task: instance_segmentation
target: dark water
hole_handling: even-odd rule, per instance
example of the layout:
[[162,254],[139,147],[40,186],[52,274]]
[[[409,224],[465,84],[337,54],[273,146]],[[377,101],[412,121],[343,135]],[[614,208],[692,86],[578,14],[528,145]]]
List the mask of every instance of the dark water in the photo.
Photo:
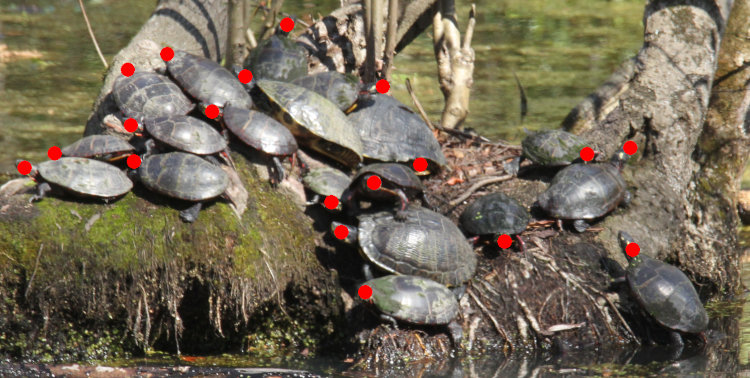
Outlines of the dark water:
[[[622,61],[636,53],[641,45],[643,1],[582,1],[509,0],[503,2],[477,1],[478,21],[472,44],[477,55],[470,116],[465,125],[491,137],[519,141],[522,127],[532,129],[555,128],[573,106],[605,80]],[[24,55],[0,64],[0,172],[15,172],[14,159],[43,160],[50,145],[64,146],[80,137],[105,71],[92,46],[76,0],[42,1],[0,0],[0,44],[7,44],[7,51]],[[563,359],[535,358],[504,360],[496,356],[446,361],[424,365],[413,363],[407,370],[379,371],[377,375],[396,376],[412,375],[433,376],[535,376],[541,374],[598,375],[684,374],[705,372],[709,358],[731,361],[737,355],[730,351],[710,350],[696,353],[678,362],[659,362],[659,351],[629,352],[607,356],[590,350]],[[417,94],[432,119],[439,119],[443,98],[435,79],[436,69],[429,30],[397,57],[392,89],[396,97],[410,105],[404,82],[408,77],[416,88]],[[104,54],[108,60],[128,42],[151,12],[154,2],[133,0],[98,0],[86,2],[88,14]],[[348,367],[341,361],[287,359],[282,357],[260,360],[242,356],[224,356],[196,360],[196,364],[221,365],[286,366],[311,369],[332,374]],[[740,303],[725,306],[742,306],[739,359],[725,368],[748,364],[750,349],[750,308]],[[324,14],[336,7],[339,1],[320,1],[286,0],[285,11],[301,16],[310,12]],[[512,73],[517,74],[529,97],[529,113],[524,123],[520,124],[518,91]],[[170,355],[144,360],[117,362],[128,364],[162,363],[181,364],[187,363]],[[468,7],[462,1],[458,9],[460,29],[465,29]],[[744,262],[743,278],[750,281],[750,264]],[[750,229],[742,232],[745,249],[750,243]],[[750,178],[746,172],[744,186],[750,186]]]

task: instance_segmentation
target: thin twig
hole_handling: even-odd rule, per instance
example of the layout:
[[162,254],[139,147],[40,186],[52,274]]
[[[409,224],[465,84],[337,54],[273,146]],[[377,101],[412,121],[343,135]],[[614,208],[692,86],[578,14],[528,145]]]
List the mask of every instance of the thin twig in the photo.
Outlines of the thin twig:
[[509,175],[505,175],[499,176],[492,177],[482,180],[478,182],[473,185],[461,195],[449,203],[451,206],[455,206],[459,204],[463,201],[470,197],[475,191],[484,186],[495,183],[506,181],[511,179],[515,176]]
[[42,243],[39,248],[35,263],[35,265],[31,276],[28,283],[24,294],[24,298],[28,298],[28,295],[37,271],[40,259],[44,244]]
[[289,318],[289,314],[285,311],[280,294],[279,285],[273,270],[267,260],[269,258],[266,252],[261,247],[260,251],[264,256],[263,260],[274,282],[275,286],[275,291],[279,305],[279,307],[284,314]]
[[85,8],[83,4],[83,0],[78,0],[79,5],[81,9],[87,28],[96,50],[98,55],[106,69],[108,68],[108,64],[102,53],[97,41],[86,13]]
[[487,317],[489,317],[495,328],[498,333],[503,336],[505,340],[510,346],[511,353],[514,348],[513,344],[508,337],[505,331],[491,313],[481,302],[474,294],[471,290],[467,290],[467,292],[477,305]]

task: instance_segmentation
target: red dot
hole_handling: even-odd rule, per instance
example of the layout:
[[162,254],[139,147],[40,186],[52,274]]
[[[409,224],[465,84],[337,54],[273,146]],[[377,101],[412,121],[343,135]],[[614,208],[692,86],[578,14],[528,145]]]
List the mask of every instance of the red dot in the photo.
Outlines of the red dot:
[[636,153],[638,148],[636,143],[632,141],[628,141],[624,143],[623,148],[624,152],[629,155],[632,155]]
[[339,202],[338,198],[334,195],[330,195],[325,198],[324,202],[324,206],[328,209],[330,210],[334,209],[338,206]]
[[414,169],[419,172],[424,172],[427,168],[428,164],[425,158],[421,157],[419,157],[414,160],[413,165]]
[[161,58],[166,62],[166,61],[170,61],[174,56],[174,50],[169,47],[165,47],[161,50],[160,54]]
[[512,244],[512,240],[510,236],[506,234],[503,234],[498,237],[498,244],[500,248],[505,249],[509,248]]
[[594,150],[589,147],[585,147],[581,149],[580,154],[581,159],[587,162],[593,160],[594,156]]
[[121,67],[121,73],[125,76],[129,77],[130,76],[134,73],[135,69],[135,68],[132,63],[126,62]]
[[390,85],[388,81],[384,79],[380,79],[376,84],[376,89],[379,93],[383,94],[389,91],[390,87]]
[[48,157],[52,160],[58,160],[62,155],[61,149],[57,146],[53,146],[48,149],[48,154],[47,152]]
[[238,77],[240,82],[244,84],[248,83],[252,80],[253,76],[250,70],[244,69],[239,72]]
[[208,105],[205,110],[205,114],[208,118],[212,119],[216,119],[219,115],[219,108],[215,105],[211,104],[213,105]]
[[627,245],[625,249],[628,256],[632,258],[632,257],[636,257],[640,252],[640,248],[638,244],[633,242]]
[[343,225],[339,225],[334,229],[334,233],[335,237],[341,240],[345,239],[348,235],[349,231],[347,227]]
[[381,186],[381,179],[376,175],[371,175],[367,180],[367,185],[369,189],[374,190],[378,190]]
[[141,164],[141,159],[138,155],[134,154],[131,154],[127,159],[127,166],[131,168],[131,169],[135,169],[139,167]]
[[368,285],[362,285],[358,290],[358,294],[363,300],[367,300],[371,298],[372,294],[372,288]]
[[138,122],[134,119],[133,118],[129,118],[124,121],[124,126],[125,130],[129,132],[133,132],[137,130],[138,126]]
[[285,17],[280,21],[280,25],[281,29],[285,32],[290,32],[294,27],[294,21],[289,17]]
[[32,168],[32,167],[31,163],[25,160],[19,162],[17,166],[18,172],[22,175],[26,175],[30,173]]

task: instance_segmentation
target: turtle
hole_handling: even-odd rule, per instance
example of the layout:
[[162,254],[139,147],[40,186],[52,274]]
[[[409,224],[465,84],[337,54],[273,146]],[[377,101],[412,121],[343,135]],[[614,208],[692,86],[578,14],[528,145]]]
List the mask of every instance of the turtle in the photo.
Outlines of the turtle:
[[[359,227],[347,226],[349,233],[343,241],[350,244],[358,243],[361,254],[367,262],[386,272],[394,274],[415,275],[428,278],[450,287],[459,287],[473,277],[476,270],[477,260],[472,248],[456,225],[451,220],[439,213],[420,207],[411,207],[405,210],[406,221],[397,221],[392,213],[385,211],[359,215]],[[363,269],[364,276],[369,279],[372,275],[368,264],[364,264]],[[333,221],[332,230],[342,224]]]
[[32,177],[38,182],[36,195],[32,196],[31,201],[39,201],[48,193],[56,189],[80,197],[101,198],[107,202],[128,193],[133,187],[132,181],[118,168],[102,161],[79,157],[62,157],[57,160],[43,162],[31,171]]
[[490,235],[496,237],[502,234],[515,235],[519,243],[519,247],[523,252],[525,245],[519,234],[525,230],[529,222],[531,217],[525,206],[515,199],[499,192],[495,192],[482,196],[466,207],[460,216],[460,221],[461,225],[466,232],[473,235],[477,235],[474,241],[480,236]]
[[343,172],[334,168],[326,166],[309,170],[303,177],[303,184],[314,193],[314,197],[306,205],[316,204],[320,202],[322,197],[324,198],[331,195],[335,196],[337,199],[341,199],[344,192],[351,182],[351,178]]
[[530,132],[524,129],[527,135],[522,142],[522,155],[511,162],[505,169],[511,174],[517,174],[522,160],[528,159],[538,165],[548,167],[557,167],[569,165],[575,162],[582,162],[580,155],[581,150],[590,145],[587,141],[577,135],[561,130],[548,130],[536,132]]
[[446,325],[454,345],[459,345],[462,337],[462,328],[455,320],[459,311],[458,302],[453,292],[448,289],[443,285],[427,278],[410,275],[389,275],[370,280],[365,283],[372,291],[372,296],[367,300],[381,312],[381,318],[390,322],[396,327],[398,320],[407,323],[419,325]]
[[633,257],[629,256],[626,251],[628,244],[633,243],[634,239],[626,231],[619,231],[618,236],[620,246],[629,263],[624,280],[626,280],[635,298],[645,311],[651,315],[658,324],[668,329],[673,343],[681,351],[684,345],[681,334],[703,334],[707,327],[709,319],[704,307],[694,287],[688,277],[676,267],[640,253]]
[[122,76],[115,80],[112,93],[116,103],[125,116],[133,118],[140,123],[145,119],[161,116],[174,115],[184,115],[193,110],[194,105],[188,97],[184,94],[180,88],[165,76],[156,73],[144,71],[135,71],[130,77]]
[[80,139],[61,149],[62,155],[68,157],[75,157],[94,158],[111,162],[122,159],[135,151],[135,149],[131,144],[119,137],[112,135],[91,135]]
[[[212,155],[227,151],[227,143],[225,138],[209,124],[195,117],[180,115],[171,115],[173,116],[158,117],[144,121],[145,129],[149,135],[161,145],[165,145],[172,149],[186,152],[198,155]],[[153,144],[148,142],[149,155]]]
[[[396,219],[403,220],[403,211],[407,208],[410,198],[421,197],[423,205],[431,207],[426,197],[423,185],[412,169],[401,164],[393,163],[377,163],[362,167],[351,180],[349,187],[342,195],[341,201],[346,204],[350,214],[354,215],[359,211],[358,198],[363,197],[376,200],[398,198],[400,203],[399,209],[396,214]],[[369,188],[369,179],[376,175],[380,180],[379,188],[374,190]]]
[[343,74],[336,71],[326,71],[318,73],[300,77],[290,82],[291,83],[313,91],[325,97],[335,104],[345,113],[349,113],[355,109],[359,99],[365,100],[374,86],[363,86],[357,77],[351,74]]
[[242,84],[235,75],[214,61],[201,56],[194,55],[183,51],[178,50],[174,52],[174,57],[166,63],[170,76],[183,87],[185,91],[198,100],[204,108],[209,105],[216,105],[222,110],[229,101],[234,106],[248,109],[252,108],[252,100]]
[[182,152],[170,152],[170,153],[151,155],[144,158],[140,167],[135,170],[133,175],[150,190],[174,198],[196,203],[190,207],[180,212],[180,218],[187,222],[195,221],[202,206],[202,202],[222,195],[229,184],[228,176],[220,167],[207,161],[199,156]]
[[232,106],[225,107],[223,121],[228,130],[245,144],[271,157],[275,173],[269,171],[272,183],[279,183],[284,179],[285,175],[283,167],[279,158],[295,154],[298,148],[298,144],[290,131],[276,120],[258,111]]
[[327,99],[310,90],[288,83],[266,80],[257,80],[256,84],[251,91],[257,106],[270,114],[290,130],[300,144],[343,164],[348,167],[354,167],[362,162],[362,142],[359,136],[345,115],[332,103]]
[[307,75],[308,69],[307,50],[300,45],[288,38],[286,33],[277,28],[276,33],[269,38],[261,42],[257,47],[253,49],[243,65],[252,71],[254,77],[260,79],[265,79],[289,82],[299,77]]
[[592,164],[573,164],[559,171],[554,177],[546,191],[540,194],[537,199],[537,205],[553,217],[558,219],[558,227],[562,225],[560,220],[574,220],[573,225],[574,229],[579,232],[585,231],[589,226],[585,220],[589,220],[599,218],[607,214],[619,205],[629,205],[631,195],[621,174],[622,169],[629,156],[621,148],[608,162]]
[[376,162],[396,162],[411,165],[416,158],[423,157],[428,163],[427,169],[417,173],[421,175],[426,175],[437,171],[447,163],[440,145],[427,124],[416,114],[403,104],[391,96],[380,94],[371,94],[369,98],[358,102],[357,109],[346,116],[359,133],[363,146],[362,154],[366,159]]

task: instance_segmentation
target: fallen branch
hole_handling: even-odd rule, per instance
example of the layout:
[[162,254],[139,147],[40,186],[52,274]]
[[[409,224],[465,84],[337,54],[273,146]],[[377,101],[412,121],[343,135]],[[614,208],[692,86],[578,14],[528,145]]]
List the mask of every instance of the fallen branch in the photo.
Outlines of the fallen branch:
[[484,186],[495,183],[506,181],[511,179],[515,176],[509,175],[505,175],[501,176],[496,176],[485,179],[478,182],[473,185],[468,189],[461,195],[453,200],[449,203],[451,206],[455,206],[459,204],[471,196],[475,191]]

